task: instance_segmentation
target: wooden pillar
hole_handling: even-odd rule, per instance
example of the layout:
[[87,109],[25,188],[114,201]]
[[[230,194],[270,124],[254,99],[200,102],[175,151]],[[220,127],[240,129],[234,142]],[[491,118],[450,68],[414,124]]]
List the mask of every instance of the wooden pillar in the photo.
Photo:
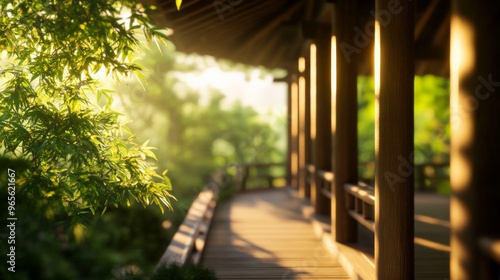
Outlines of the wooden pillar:
[[375,198],[375,260],[377,279],[414,279],[414,178],[413,174],[414,122],[414,1],[408,0],[401,1],[387,0],[376,0],[375,45],[375,77],[376,99],[375,149],[376,155]]
[[287,185],[292,186],[292,149],[292,103],[291,82],[292,84],[291,78],[287,83],[287,138],[287,173],[286,175]]
[[299,150],[299,195],[303,198],[310,198],[310,190],[309,185],[307,182],[307,171],[306,166],[309,162],[308,155],[310,146],[308,142],[310,137],[309,116],[309,103],[307,79],[308,78],[306,57],[300,57],[298,60],[298,64],[299,76],[298,81],[299,103],[299,142],[298,146]]
[[451,279],[493,279],[490,268],[481,266],[480,262],[482,258],[478,245],[478,238],[483,237],[500,238],[500,225],[498,217],[500,210],[500,186],[498,177],[500,152],[500,39],[496,34],[500,26],[500,2],[483,0],[476,1],[452,0],[450,69],[450,84],[451,98],[450,102],[451,148],[451,167],[450,176],[452,193],[450,209],[451,219],[451,232],[450,273]]
[[334,17],[335,23],[335,39],[332,43],[335,50],[333,61],[336,65],[334,78],[336,82],[332,88],[332,132],[334,139],[334,191],[332,201],[332,238],[338,242],[355,242],[357,235],[356,222],[348,214],[346,207],[344,184],[349,183],[356,184],[358,180],[357,114],[357,53],[350,54],[343,52],[344,45],[340,46],[340,43],[354,46],[355,28],[357,24],[357,1],[347,0],[338,0]]
[[[307,165],[312,163],[311,154],[311,111],[310,80],[310,47],[308,46],[305,58],[306,58],[306,65],[304,74],[306,91],[305,89],[305,110],[304,114],[305,120],[304,119],[305,133],[305,144],[304,142],[305,148],[304,154],[305,160],[305,165],[304,173],[307,179],[308,170],[307,172]],[[311,198],[311,193],[310,189],[311,189],[310,183],[306,180],[305,187],[305,194],[304,194],[306,198]]]
[[[311,132],[312,158],[312,162],[315,167],[315,173],[319,170],[331,171],[331,78],[331,32],[329,26],[317,25],[315,44],[311,45],[310,53],[311,59]],[[319,177],[315,175],[315,179],[311,189],[311,200],[317,214],[331,216],[331,204],[330,199],[323,194],[320,190],[321,183]]]
[[290,95],[291,103],[290,107],[291,111],[291,121],[290,119],[291,125],[291,156],[290,162],[291,160],[290,168],[291,166],[291,185],[294,189],[298,187],[298,87],[295,74],[294,76],[293,74],[292,79],[290,86]]

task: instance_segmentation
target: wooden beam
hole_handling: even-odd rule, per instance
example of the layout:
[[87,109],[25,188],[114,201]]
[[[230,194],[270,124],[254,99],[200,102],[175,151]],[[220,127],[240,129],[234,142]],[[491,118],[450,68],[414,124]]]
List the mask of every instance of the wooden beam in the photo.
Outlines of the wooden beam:
[[422,33],[429,20],[435,11],[437,7],[441,0],[432,0],[427,7],[424,12],[419,18],[415,28],[415,40],[416,42]]
[[302,1],[297,1],[294,5],[290,7],[278,16],[274,17],[268,22],[258,31],[252,35],[249,39],[242,43],[240,48],[237,51],[238,55],[245,54],[249,49],[254,48],[256,44],[266,36],[268,36],[274,29],[278,27],[278,25],[285,21],[295,12],[304,5]]
[[[355,220],[351,218],[347,210],[345,190],[342,186],[349,183],[355,185],[358,181],[358,170],[357,125],[357,56],[354,52],[348,59],[344,54],[340,45],[335,44],[335,49],[336,75],[332,77],[336,82],[333,87],[332,100],[332,136],[334,140],[334,162],[333,162],[335,178],[332,206],[332,239],[339,242],[355,242],[357,237],[357,226]],[[349,0],[339,0],[337,6],[334,18],[336,30],[334,31],[336,38],[335,42],[342,42],[350,45],[354,45],[355,34],[354,29],[357,23],[357,1]]]
[[278,48],[279,48],[280,43],[279,45],[280,36],[272,36],[266,40],[263,47],[259,48],[258,54],[256,55],[255,56],[254,60],[256,64],[261,64],[265,62],[273,51],[274,50]]
[[376,275],[378,279],[414,279],[414,178],[413,174],[414,126],[414,120],[413,116],[414,106],[414,11],[415,1],[376,0],[376,13],[379,19],[375,22],[375,77],[376,99],[375,147],[376,157],[375,196],[376,200],[375,211],[375,255]]
[[323,195],[320,189],[321,183],[321,179],[316,173],[321,170],[327,171],[331,171],[331,78],[331,32],[330,28],[322,28],[318,31],[318,35],[315,40],[315,44],[311,45],[311,134],[312,156],[312,162],[315,167],[316,176],[311,187],[311,198],[316,214],[331,216],[331,211],[330,199]]
[[[213,37],[214,43],[219,41],[229,37],[235,37],[235,34],[240,34],[242,28],[252,30],[255,25],[262,19],[254,15],[260,14],[262,10],[272,9],[272,1],[268,1],[257,5],[252,5],[249,7],[238,7],[242,11],[236,16],[232,16],[225,18],[223,22],[218,25],[220,27],[224,26],[224,28],[210,35]],[[204,28],[200,28],[201,31],[204,31]]]
[[450,206],[451,230],[450,275],[452,279],[498,279],[498,263],[495,277],[490,266],[482,264],[480,260],[487,257],[480,254],[479,241],[482,237],[498,238],[500,234],[500,224],[497,219],[500,212],[500,190],[498,180],[500,149],[500,63],[500,38],[492,33],[500,28],[500,2],[494,1],[480,0],[476,1],[452,0],[450,67],[450,92],[451,155],[450,176],[452,193]]

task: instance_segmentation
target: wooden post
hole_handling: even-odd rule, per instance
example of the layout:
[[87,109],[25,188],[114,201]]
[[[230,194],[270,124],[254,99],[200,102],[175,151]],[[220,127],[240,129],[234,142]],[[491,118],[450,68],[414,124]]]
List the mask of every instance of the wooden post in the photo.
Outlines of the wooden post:
[[340,44],[354,45],[355,34],[354,29],[357,23],[357,1],[347,0],[338,0],[336,8],[335,19],[335,35],[336,39],[332,42],[335,46],[334,60],[336,64],[335,86],[332,86],[332,132],[334,139],[334,186],[332,201],[332,237],[338,242],[355,242],[357,235],[357,224],[349,215],[346,208],[346,193],[343,187],[346,183],[356,184],[358,180],[357,114],[357,61],[355,53],[348,55],[342,51]]
[[295,76],[294,74],[291,84],[290,88],[291,88],[290,92],[291,96],[291,183],[292,187],[297,188],[298,186],[298,87]]
[[315,44],[311,45],[311,118],[312,162],[315,167],[315,178],[311,187],[311,199],[315,208],[315,213],[328,216],[331,216],[331,200],[320,191],[321,180],[317,174],[319,170],[331,171],[331,78],[331,31],[329,27],[320,25],[317,29]]
[[376,274],[378,279],[414,279],[414,178],[413,174],[414,126],[414,6],[415,1],[376,0],[375,45],[375,77],[376,99],[375,149],[376,155],[375,200],[375,256]]
[[305,139],[304,148],[305,148],[304,152],[305,164],[304,169],[305,185],[305,189],[304,198],[311,198],[311,190],[310,192],[311,187],[307,179],[308,175],[307,165],[312,163],[311,154],[311,109],[310,111],[311,106],[310,87],[310,60],[309,47],[305,57],[306,62],[306,66],[304,74],[306,91],[305,89],[305,104],[304,118],[305,116],[304,125],[305,130],[304,133]]
[[292,181],[292,159],[291,161],[292,155],[292,100],[291,85],[292,83],[291,78],[287,83],[287,118],[287,160],[286,175],[287,185],[292,186],[293,186]]
[[450,68],[450,84],[451,98],[450,102],[451,148],[451,161],[450,176],[452,193],[450,209],[451,219],[451,230],[450,275],[451,279],[494,279],[488,267],[482,267],[480,263],[481,258],[478,243],[480,237],[500,238],[500,224],[498,218],[500,211],[500,191],[498,178],[500,151],[500,38],[496,35],[500,25],[500,2],[484,0],[473,1],[456,0],[452,2]]
[[307,171],[306,166],[309,162],[308,156],[310,147],[309,143],[310,131],[310,126],[308,122],[309,118],[309,105],[308,98],[307,81],[308,77],[307,72],[307,63],[305,57],[300,57],[298,61],[299,78],[298,80],[299,102],[299,142],[298,146],[299,152],[299,195],[303,198],[310,198],[310,190],[309,185],[307,182]]

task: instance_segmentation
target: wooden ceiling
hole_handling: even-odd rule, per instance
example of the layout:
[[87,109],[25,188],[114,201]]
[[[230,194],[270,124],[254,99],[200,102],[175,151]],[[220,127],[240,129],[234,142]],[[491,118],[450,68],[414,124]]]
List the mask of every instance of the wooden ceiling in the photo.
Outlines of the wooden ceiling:
[[[215,0],[183,0],[181,9],[177,10],[174,0],[145,0],[142,2],[153,3],[161,10],[155,17],[159,24],[174,31],[170,38],[178,50],[185,53],[195,53],[252,65],[258,65],[271,68],[296,69],[297,58],[304,54],[310,41],[305,39],[303,35],[304,26],[313,23],[330,23],[335,1],[317,0]],[[416,60],[416,74],[434,74],[447,77],[449,72],[449,41],[450,5],[449,0],[417,0],[415,28]],[[372,74],[373,44],[362,51],[359,68],[360,74]],[[364,27],[367,22],[374,19],[370,12],[374,10],[374,1],[359,1],[359,26]]]

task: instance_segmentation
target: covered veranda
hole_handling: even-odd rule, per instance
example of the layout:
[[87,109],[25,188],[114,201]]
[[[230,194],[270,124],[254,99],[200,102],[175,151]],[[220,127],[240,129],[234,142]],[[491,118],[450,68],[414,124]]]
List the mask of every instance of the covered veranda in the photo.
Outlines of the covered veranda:
[[[318,279],[341,279],[346,277],[366,279],[498,279],[500,255],[499,188],[497,176],[500,154],[500,98],[496,90],[500,84],[499,52],[500,40],[496,33],[500,26],[500,4],[491,1],[441,0],[415,1],[382,0],[370,1],[316,1],[308,0],[286,1],[185,1],[178,12],[173,0],[157,2],[161,12],[157,17],[161,24],[174,30],[171,38],[181,52],[193,52],[253,65],[287,69],[288,75],[280,81],[289,83],[288,110],[289,114],[288,185],[292,188],[240,194],[216,209],[207,239],[202,242],[206,250],[201,256],[203,263],[214,267],[229,279],[238,277],[233,273],[242,272],[250,278],[309,279],[304,268],[289,259],[315,260],[314,244],[319,244],[316,271]],[[449,199],[432,195],[414,194],[414,76],[430,73],[450,78],[450,120],[451,128],[450,175],[452,194]],[[357,75],[373,75],[375,79],[376,112],[375,137],[375,182],[373,187],[358,182],[357,108]],[[317,235],[303,227],[306,222],[316,225]],[[333,251],[331,257],[321,250]]]

